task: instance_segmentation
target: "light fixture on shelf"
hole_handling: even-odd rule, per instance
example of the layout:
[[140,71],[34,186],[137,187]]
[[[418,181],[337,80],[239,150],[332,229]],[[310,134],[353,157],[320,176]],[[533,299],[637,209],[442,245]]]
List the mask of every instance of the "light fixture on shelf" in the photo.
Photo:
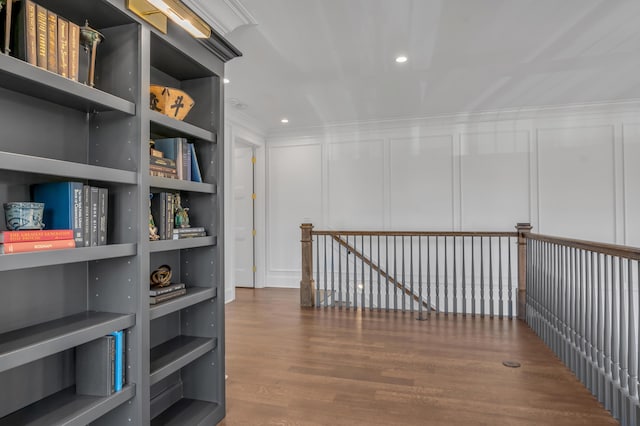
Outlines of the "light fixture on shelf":
[[181,27],[195,38],[209,38],[211,35],[211,28],[198,16],[181,2],[178,0],[127,0],[127,8],[156,28],[166,34],[167,32],[167,17]]

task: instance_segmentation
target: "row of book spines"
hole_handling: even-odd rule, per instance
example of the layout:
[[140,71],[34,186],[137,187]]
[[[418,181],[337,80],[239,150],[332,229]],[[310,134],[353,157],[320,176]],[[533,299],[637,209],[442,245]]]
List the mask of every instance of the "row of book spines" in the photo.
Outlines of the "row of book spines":
[[24,25],[25,32],[22,36],[25,40],[17,40],[18,43],[25,43],[24,52],[18,52],[19,56],[31,64],[56,73],[73,80],[78,81],[79,65],[80,26],[54,13],[30,0],[25,0],[22,7],[25,9],[19,13],[23,15],[17,25]]
[[102,396],[108,396],[121,390],[126,383],[126,351],[125,330],[120,330],[98,339],[76,347],[76,393],[81,395]]
[[72,229],[76,243],[76,247],[107,245],[108,189],[85,185],[81,182],[57,182],[52,183],[38,184],[33,186],[33,201],[45,203],[43,220],[46,227],[52,230]]
[[[162,152],[164,156],[160,157],[150,156],[150,171],[167,173],[171,174],[174,167],[177,179],[199,182],[203,182],[196,151],[194,145],[184,138],[168,138],[164,139],[158,139],[154,141],[156,151]],[[170,160],[172,163],[163,164],[162,160]]]

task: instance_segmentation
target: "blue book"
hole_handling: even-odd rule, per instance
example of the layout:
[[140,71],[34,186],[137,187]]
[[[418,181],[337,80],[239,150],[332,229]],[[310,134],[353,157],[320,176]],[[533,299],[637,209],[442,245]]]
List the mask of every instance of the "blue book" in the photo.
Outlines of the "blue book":
[[33,196],[33,201],[38,202],[45,203],[43,215],[44,229],[72,229],[74,233],[74,238],[76,242],[76,247],[84,247],[83,218],[83,182],[57,182],[52,183],[37,184],[32,186]]
[[195,182],[203,182],[196,154],[195,144],[189,144],[189,148],[191,153],[191,180]]
[[117,392],[121,390],[123,386],[123,375],[124,361],[123,356],[124,352],[123,343],[123,331],[116,331],[110,334],[113,335],[115,339],[115,355],[114,382],[114,391]]

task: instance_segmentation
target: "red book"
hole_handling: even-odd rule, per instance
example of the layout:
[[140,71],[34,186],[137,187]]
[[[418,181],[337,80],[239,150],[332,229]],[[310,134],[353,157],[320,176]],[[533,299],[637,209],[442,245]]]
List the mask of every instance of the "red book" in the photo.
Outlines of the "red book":
[[67,240],[47,241],[25,242],[3,243],[0,247],[0,254],[4,254],[19,253],[39,251],[56,250],[73,248],[77,247],[74,239],[65,239]]
[[73,230],[69,229],[70,230],[53,229],[55,230],[33,230],[11,231],[0,231],[0,243],[44,241],[65,240],[74,238]]

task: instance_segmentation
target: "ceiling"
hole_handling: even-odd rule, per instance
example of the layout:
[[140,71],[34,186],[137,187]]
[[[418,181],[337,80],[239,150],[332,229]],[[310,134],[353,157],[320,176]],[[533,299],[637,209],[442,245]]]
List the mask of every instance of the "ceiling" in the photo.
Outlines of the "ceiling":
[[[338,123],[427,116],[465,112],[486,111],[640,98],[640,0],[322,0],[232,0],[234,4],[243,6],[245,20],[225,35],[245,55],[227,64],[226,97],[232,108],[237,107],[258,121],[267,132],[282,129],[281,118],[289,118],[288,127],[307,127]],[[397,64],[394,59],[402,53],[409,58],[405,64]],[[198,0],[203,7],[208,1]]]

